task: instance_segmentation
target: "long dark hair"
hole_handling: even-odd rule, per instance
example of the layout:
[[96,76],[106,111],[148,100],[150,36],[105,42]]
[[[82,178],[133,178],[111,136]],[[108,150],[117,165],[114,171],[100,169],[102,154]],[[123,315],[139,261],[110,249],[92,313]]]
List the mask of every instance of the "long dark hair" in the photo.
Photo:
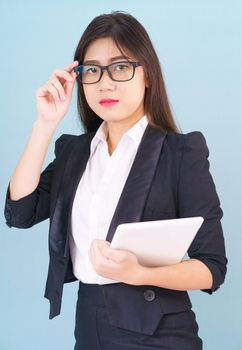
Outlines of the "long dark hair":
[[[79,64],[83,64],[84,56],[89,45],[96,39],[111,37],[120,51],[125,56],[125,50],[132,54],[142,64],[148,83],[148,87],[145,91],[144,104],[144,110],[149,121],[149,125],[162,131],[165,130],[178,133],[180,131],[176,125],[171,112],[163,78],[159,60],[148,34],[142,25],[131,15],[123,11],[114,11],[109,14],[103,14],[94,18],[87,27],[82,35],[74,54],[74,60],[78,60]],[[77,105],[79,116],[86,132],[96,131],[103,121],[89,106],[86,100],[82,84],[77,79]]]

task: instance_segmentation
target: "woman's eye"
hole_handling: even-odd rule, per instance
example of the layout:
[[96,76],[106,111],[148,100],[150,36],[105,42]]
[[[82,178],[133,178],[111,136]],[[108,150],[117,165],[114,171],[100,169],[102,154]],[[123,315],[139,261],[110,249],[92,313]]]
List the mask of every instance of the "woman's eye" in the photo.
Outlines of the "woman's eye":
[[115,69],[118,70],[124,70],[128,68],[128,66],[123,64],[120,64],[116,66]]
[[97,69],[93,67],[91,67],[87,69],[86,72],[87,73],[96,73],[97,71]]

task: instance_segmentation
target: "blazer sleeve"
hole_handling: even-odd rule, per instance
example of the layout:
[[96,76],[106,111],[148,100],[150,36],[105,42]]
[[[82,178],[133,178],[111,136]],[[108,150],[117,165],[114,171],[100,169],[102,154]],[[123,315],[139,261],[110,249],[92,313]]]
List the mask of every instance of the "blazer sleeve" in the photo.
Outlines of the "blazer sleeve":
[[72,135],[66,134],[62,134],[55,142],[55,151],[54,149],[55,156],[54,160],[41,172],[40,179],[38,185],[34,191],[23,197],[17,200],[10,199],[10,181],[9,181],[6,194],[4,211],[4,215],[6,219],[6,223],[9,227],[24,228],[28,228],[48,218],[50,209],[50,195],[52,183],[53,174],[58,156],[66,143]]
[[194,131],[184,135],[183,154],[181,162],[178,190],[178,205],[179,217],[185,217],[202,216],[204,221],[188,250],[188,257],[202,261],[208,267],[212,274],[213,282],[211,289],[203,289],[201,290],[210,294],[217,290],[224,281],[227,270],[227,262],[223,232],[221,224],[221,220],[223,213],[213,180],[209,170],[210,165],[208,160],[209,152],[205,138],[202,133],[198,131]]

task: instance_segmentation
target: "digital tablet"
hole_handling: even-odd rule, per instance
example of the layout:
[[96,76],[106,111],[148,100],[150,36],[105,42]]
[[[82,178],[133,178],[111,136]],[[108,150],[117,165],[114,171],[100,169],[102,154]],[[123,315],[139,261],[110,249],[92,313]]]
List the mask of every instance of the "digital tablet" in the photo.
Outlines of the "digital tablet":
[[[161,266],[175,264],[181,262],[186,254],[188,249],[204,220],[200,215],[196,217],[178,218],[174,219],[150,221],[130,223],[126,223],[118,225],[110,245],[111,248],[124,250],[128,250],[136,255],[140,264],[149,267]],[[119,282],[99,276],[99,280],[98,283],[116,283]]]

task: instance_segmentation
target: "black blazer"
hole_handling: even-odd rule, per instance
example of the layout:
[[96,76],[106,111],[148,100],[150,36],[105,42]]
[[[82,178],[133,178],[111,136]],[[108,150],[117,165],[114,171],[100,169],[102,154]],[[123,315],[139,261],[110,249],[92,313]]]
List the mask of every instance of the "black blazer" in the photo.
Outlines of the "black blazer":
[[[220,220],[223,214],[212,177],[209,171],[209,151],[203,134],[198,131],[182,134],[171,132],[161,132],[147,125],[132,166],[109,227],[106,239],[111,242],[117,225],[123,223],[197,216],[204,216],[204,221],[195,239],[188,250],[189,257],[199,259],[210,269],[213,277],[213,284],[211,289],[203,290],[211,295],[224,282],[227,260],[225,254],[224,238]],[[63,284],[77,280],[73,274],[68,241],[71,228],[70,222],[72,206],[77,186],[84,171],[90,154],[90,143],[96,132],[92,132],[80,135],[63,134],[55,142],[55,158],[42,172],[38,186],[33,192],[18,200],[9,200],[9,183],[7,189],[4,213],[8,227],[28,228],[48,218],[50,219],[49,234],[49,267],[44,297],[50,300],[50,319],[60,314],[63,289]],[[122,283],[102,285],[110,323],[119,327],[147,334],[153,334],[163,314],[189,310],[192,306],[187,291],[178,291],[147,285],[135,286]]]

